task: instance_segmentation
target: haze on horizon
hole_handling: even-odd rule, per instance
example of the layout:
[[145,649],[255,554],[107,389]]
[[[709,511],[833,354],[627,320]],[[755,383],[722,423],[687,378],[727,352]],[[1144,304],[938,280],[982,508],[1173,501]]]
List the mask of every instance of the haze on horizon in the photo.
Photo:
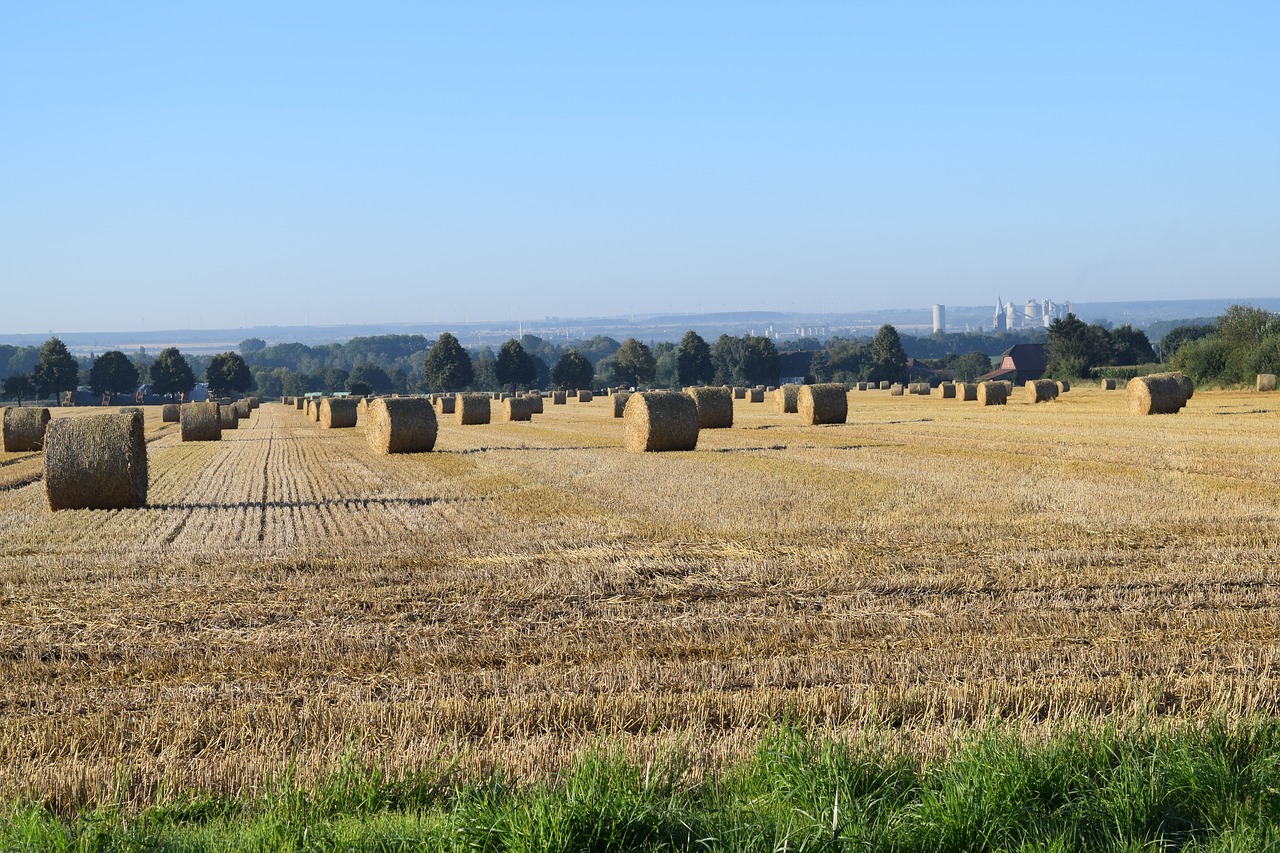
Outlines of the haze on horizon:
[[1280,289],[1280,117],[1273,100],[1280,69],[1280,8],[1272,4],[1018,4],[684,3],[374,4],[232,2],[206,7],[162,3],[14,5],[0,30],[0,162],[0,332],[141,330],[746,310],[845,311],[1048,297],[1073,302],[1275,295]]

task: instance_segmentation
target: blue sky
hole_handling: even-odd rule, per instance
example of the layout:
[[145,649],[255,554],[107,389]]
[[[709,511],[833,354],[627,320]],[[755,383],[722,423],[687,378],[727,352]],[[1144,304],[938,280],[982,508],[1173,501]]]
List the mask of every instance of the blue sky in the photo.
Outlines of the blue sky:
[[442,321],[739,309],[837,311],[1046,297],[1084,301],[1277,295],[1280,279],[1280,5],[1153,3],[208,3],[10,4],[0,36],[0,333],[353,322]]

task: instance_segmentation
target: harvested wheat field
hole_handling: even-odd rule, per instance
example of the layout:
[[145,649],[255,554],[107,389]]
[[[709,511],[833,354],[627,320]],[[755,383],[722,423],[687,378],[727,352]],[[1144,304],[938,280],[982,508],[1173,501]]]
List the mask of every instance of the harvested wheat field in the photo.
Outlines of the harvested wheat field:
[[540,777],[601,736],[618,740],[636,756],[682,742],[710,768],[746,753],[768,722],[785,718],[821,732],[857,732],[873,720],[892,727],[904,748],[936,752],[972,724],[1006,718],[1036,737],[1077,722],[1280,712],[1280,465],[1280,416],[1251,393],[1199,392],[1178,415],[1131,417],[1123,396],[1081,386],[1051,406],[962,404],[936,397],[850,394],[847,423],[806,428],[796,416],[736,399],[732,429],[702,431],[695,452],[627,454],[610,399],[547,409],[531,421],[461,427],[443,419],[433,453],[373,454],[363,429],[321,430],[297,409],[268,402],[218,442],[186,442],[156,407],[146,409],[150,485],[146,509],[49,512],[37,452],[0,455],[0,790],[64,806],[101,800],[146,804],[167,788],[244,793],[292,766],[299,781],[331,771],[353,748],[376,757],[392,774],[456,755],[462,767],[500,766],[518,778]]

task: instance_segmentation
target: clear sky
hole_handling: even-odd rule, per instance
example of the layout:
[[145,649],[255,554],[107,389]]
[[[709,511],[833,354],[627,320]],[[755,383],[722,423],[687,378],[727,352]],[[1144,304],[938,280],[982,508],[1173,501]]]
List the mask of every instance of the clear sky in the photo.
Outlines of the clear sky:
[[850,310],[1049,297],[1073,302],[1280,294],[1280,3],[1256,3],[520,2],[304,2],[124,3],[7,3],[0,34],[0,333],[355,322],[448,321],[710,310]]

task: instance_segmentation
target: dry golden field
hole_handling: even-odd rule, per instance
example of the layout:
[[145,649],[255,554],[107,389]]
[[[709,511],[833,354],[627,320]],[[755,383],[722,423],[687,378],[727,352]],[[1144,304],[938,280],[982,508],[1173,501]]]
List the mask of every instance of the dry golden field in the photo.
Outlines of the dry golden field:
[[243,792],[294,763],[299,780],[330,769],[353,749],[398,771],[458,757],[463,767],[499,765],[522,777],[542,774],[597,737],[617,738],[638,754],[680,741],[711,766],[747,751],[768,722],[787,719],[821,731],[860,732],[873,721],[907,747],[929,751],[972,723],[1011,718],[1034,734],[1065,722],[1280,712],[1280,396],[1201,391],[1178,416],[1127,416],[1124,393],[1077,388],[1051,404],[984,408],[950,399],[851,392],[848,424],[807,428],[765,405],[735,401],[734,428],[703,432],[694,453],[627,455],[609,399],[547,407],[533,422],[461,427],[444,416],[435,453],[383,458],[369,452],[361,429],[321,431],[299,411],[268,403],[218,443],[186,443],[149,408],[150,507],[136,511],[48,511],[36,455],[0,453],[0,792],[28,792],[62,805],[108,796],[139,802],[183,786]]

